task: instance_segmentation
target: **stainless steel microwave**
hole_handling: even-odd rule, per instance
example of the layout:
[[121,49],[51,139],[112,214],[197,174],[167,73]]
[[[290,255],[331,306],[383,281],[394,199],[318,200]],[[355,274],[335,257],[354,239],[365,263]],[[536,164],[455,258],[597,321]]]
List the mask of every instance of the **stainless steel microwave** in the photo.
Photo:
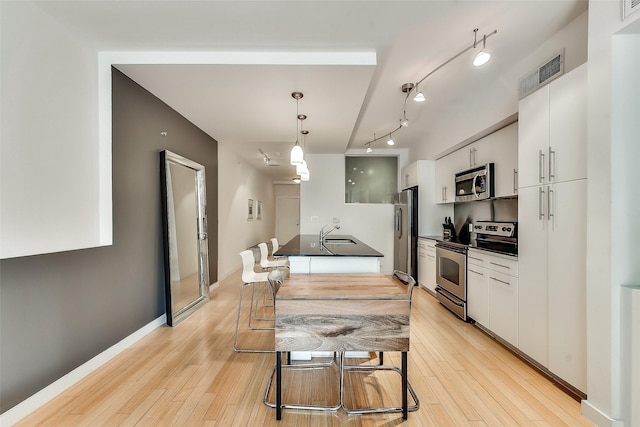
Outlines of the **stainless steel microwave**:
[[455,201],[458,202],[480,200],[488,199],[494,197],[494,163],[489,163],[478,167],[460,172],[455,174]]

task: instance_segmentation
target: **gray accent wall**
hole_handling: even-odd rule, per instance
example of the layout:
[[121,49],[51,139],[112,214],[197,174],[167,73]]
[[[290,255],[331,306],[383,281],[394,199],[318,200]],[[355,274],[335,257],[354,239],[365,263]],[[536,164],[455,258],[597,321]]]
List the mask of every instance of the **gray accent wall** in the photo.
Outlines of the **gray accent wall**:
[[[0,261],[0,413],[5,412],[160,316],[165,312],[160,198],[159,151],[167,149],[204,165],[206,169],[209,237],[210,284],[217,281],[218,235],[218,195],[217,142],[154,96],[117,70],[113,69],[113,246],[4,260]],[[46,216],[46,205],[40,215]]]

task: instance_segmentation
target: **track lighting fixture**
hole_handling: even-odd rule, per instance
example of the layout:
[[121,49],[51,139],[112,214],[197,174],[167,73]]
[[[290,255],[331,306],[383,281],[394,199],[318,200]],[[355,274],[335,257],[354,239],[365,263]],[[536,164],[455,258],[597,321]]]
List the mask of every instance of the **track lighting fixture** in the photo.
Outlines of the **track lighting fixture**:
[[389,134],[389,139],[387,141],[387,145],[391,146],[395,145],[395,141],[392,138],[391,134]]
[[423,93],[418,88],[418,84],[416,84],[415,89],[417,92],[413,99],[416,102],[424,102],[426,99]]
[[[487,35],[483,35],[483,47],[481,51],[477,53],[473,61],[473,66],[479,66],[483,65],[489,61],[491,57],[490,53],[486,51],[486,41]],[[477,42],[477,33],[478,29],[476,28],[474,31],[474,48],[476,48]]]
[[[386,133],[390,136],[386,144],[393,145],[394,143],[391,137],[392,134],[404,127],[408,127],[409,121],[406,116],[406,105],[410,95],[413,94],[413,100],[417,102],[424,102],[426,99],[422,91],[419,90],[419,85],[430,76],[454,60],[468,51],[477,47],[478,43],[477,36],[478,28],[474,30],[474,43],[453,56],[427,74],[415,83],[406,83],[401,86],[402,93],[406,93],[403,106],[403,115],[398,127]],[[483,36],[482,40],[483,46],[482,50],[475,56],[473,63],[476,67],[485,64],[491,57],[490,53],[486,51],[486,40],[493,35],[497,34],[497,29]],[[367,152],[371,152],[371,144],[381,138],[376,138],[374,133],[374,139],[366,142]]]

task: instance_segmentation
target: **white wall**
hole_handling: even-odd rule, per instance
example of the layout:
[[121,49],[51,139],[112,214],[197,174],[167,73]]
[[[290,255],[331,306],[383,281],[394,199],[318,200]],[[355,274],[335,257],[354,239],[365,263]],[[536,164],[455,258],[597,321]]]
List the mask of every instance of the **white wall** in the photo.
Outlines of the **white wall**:
[[[633,205],[626,205],[630,195],[638,194],[636,186],[630,181],[637,173],[637,158],[630,158],[619,163],[620,157],[633,146],[618,126],[626,119],[637,121],[637,100],[633,111],[618,111],[627,101],[612,98],[614,82],[619,77],[612,72],[613,46],[623,51],[617,51],[617,60],[628,54],[613,35],[640,17],[640,12],[623,22],[621,16],[621,1],[591,1],[589,3],[588,86],[588,149],[587,252],[587,324],[588,382],[587,389],[588,399],[583,404],[583,413],[600,425],[622,425],[629,396],[622,393],[622,383],[629,373],[622,370],[620,354],[621,345],[620,326],[620,281],[629,267],[624,260],[613,260],[615,254],[619,253],[628,239],[634,239],[637,245],[637,226],[616,221],[639,209],[636,200]],[[636,234],[625,238],[629,232]],[[637,92],[630,96],[638,97]]]
[[[270,179],[248,164],[224,144],[218,142],[218,171],[219,185],[218,208],[218,277],[219,281],[241,268],[240,252],[261,242],[269,242],[275,233],[274,226],[275,206],[274,187]],[[261,200],[263,209],[262,214],[262,220],[255,220],[255,211],[253,220],[247,220],[248,199]]]
[[[6,258],[92,247],[111,243],[111,193],[110,180],[105,192],[101,190],[101,170],[99,161],[97,67],[96,52],[30,2],[3,2],[1,8],[2,93],[0,191],[1,218],[0,225],[0,257]],[[107,223],[106,232],[101,236],[101,224]],[[107,209],[101,213],[101,197],[103,202]]]
[[[330,155],[315,154],[305,156],[310,172],[310,181],[301,183],[300,187],[301,203],[301,223],[300,228],[301,234],[318,234],[324,224],[333,224],[333,218],[339,218],[341,229],[332,233],[341,234],[352,235],[384,255],[381,261],[381,271],[389,275],[393,269],[393,204],[345,204],[344,179],[345,157],[341,154]],[[311,222],[312,215],[318,217],[317,222]]]

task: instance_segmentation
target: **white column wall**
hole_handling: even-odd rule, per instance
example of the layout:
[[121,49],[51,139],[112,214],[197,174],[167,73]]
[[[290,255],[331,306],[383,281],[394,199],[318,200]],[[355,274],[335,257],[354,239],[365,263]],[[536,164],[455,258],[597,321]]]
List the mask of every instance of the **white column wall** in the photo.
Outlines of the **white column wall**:
[[599,426],[624,426],[624,409],[630,396],[623,394],[623,379],[629,372],[623,372],[621,363],[620,284],[621,277],[619,268],[624,268],[624,261],[614,258],[624,244],[626,232],[637,230],[637,226],[616,223],[627,209],[637,209],[637,200],[634,207],[625,204],[631,194],[638,194],[635,185],[629,181],[629,171],[625,171],[625,164],[637,160],[630,158],[621,164],[616,160],[624,151],[624,142],[618,141],[621,129],[617,129],[626,118],[637,120],[637,111],[621,112],[616,109],[624,105],[624,101],[614,99],[613,82],[618,78],[612,70],[614,34],[640,18],[640,12],[623,22],[621,15],[621,1],[589,1],[588,70],[589,74],[588,93],[588,139],[587,244],[587,324],[588,382],[587,389],[588,399],[583,402],[583,413]]
[[101,164],[98,129],[97,53],[30,2],[2,2],[1,6],[1,83],[2,91],[1,104],[0,229],[0,257],[6,258],[70,250],[111,244],[111,160],[109,155]]

